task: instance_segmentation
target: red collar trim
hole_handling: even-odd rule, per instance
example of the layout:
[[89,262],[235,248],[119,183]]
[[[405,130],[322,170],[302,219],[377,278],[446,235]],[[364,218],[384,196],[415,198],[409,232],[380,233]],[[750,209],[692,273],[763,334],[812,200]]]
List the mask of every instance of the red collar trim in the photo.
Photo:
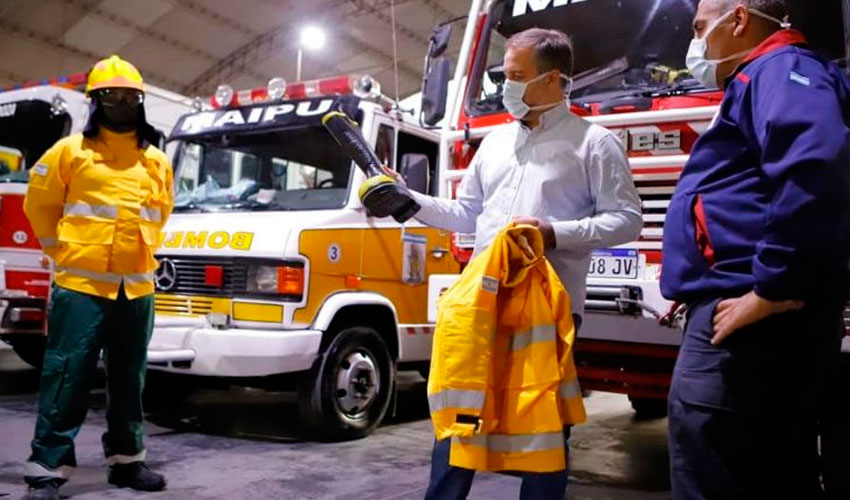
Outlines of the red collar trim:
[[775,50],[791,45],[808,44],[806,37],[800,31],[793,29],[785,29],[776,32],[765,40],[750,52],[741,63],[742,66],[754,60]]

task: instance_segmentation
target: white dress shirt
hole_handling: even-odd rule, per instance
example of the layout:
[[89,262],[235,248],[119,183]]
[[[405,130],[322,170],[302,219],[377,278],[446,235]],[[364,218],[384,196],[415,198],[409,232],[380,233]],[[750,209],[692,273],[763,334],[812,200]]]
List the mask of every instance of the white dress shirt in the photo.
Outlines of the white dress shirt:
[[475,256],[488,246],[499,231],[517,217],[535,217],[552,223],[556,239],[556,248],[545,253],[570,295],[573,314],[583,315],[586,293],[586,282],[592,250],[624,244],[637,239],[642,227],[641,202],[633,181],[625,152],[619,140],[614,134],[575,115],[564,104],[544,113],[534,130],[517,121],[496,130],[484,138],[459,187],[456,200],[441,199],[414,193],[415,199],[423,207],[414,217],[424,224],[462,233],[475,233]]

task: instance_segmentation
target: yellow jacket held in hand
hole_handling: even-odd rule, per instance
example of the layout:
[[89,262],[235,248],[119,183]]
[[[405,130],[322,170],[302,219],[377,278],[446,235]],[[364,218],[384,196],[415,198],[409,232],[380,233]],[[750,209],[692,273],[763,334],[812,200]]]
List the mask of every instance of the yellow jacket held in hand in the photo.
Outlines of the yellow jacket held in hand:
[[586,417],[573,358],[575,334],[569,298],[556,273],[544,256],[542,235],[532,226],[514,226],[502,230],[491,245],[471,262],[460,278],[440,299],[428,387],[428,399],[437,440],[451,439],[450,465],[474,470],[548,472],[564,470],[566,466],[563,426],[584,422]]
[[65,288],[114,300],[123,282],[127,299],[132,299],[154,293],[153,273],[158,266],[153,254],[162,240],[161,230],[173,209],[172,169],[164,153],[152,146],[141,149],[135,132],[119,134],[101,127],[97,137],[87,138],[79,134],[62,139],[49,149],[31,170],[24,210],[45,252],[55,260],[55,283]]

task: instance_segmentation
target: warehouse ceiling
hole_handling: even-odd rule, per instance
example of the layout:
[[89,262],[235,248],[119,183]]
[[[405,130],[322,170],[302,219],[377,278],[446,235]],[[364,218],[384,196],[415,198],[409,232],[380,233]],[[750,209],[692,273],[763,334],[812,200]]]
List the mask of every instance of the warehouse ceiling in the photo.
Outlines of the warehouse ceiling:
[[[0,0],[0,86],[65,75],[88,70],[97,59],[116,53],[135,64],[149,83],[189,96],[210,95],[218,84],[227,83],[238,89],[265,86],[270,77],[281,76],[288,81],[295,81],[298,36],[304,25],[319,25],[326,31],[328,39],[323,49],[316,52],[304,51],[303,80],[342,74],[370,74],[380,81],[386,94],[395,95],[393,43],[390,0]],[[435,24],[467,14],[468,2],[459,0],[394,0],[398,59],[399,92],[402,97],[418,91],[421,83],[423,60],[432,28]],[[456,26],[453,46],[455,52],[462,34],[463,22]]]

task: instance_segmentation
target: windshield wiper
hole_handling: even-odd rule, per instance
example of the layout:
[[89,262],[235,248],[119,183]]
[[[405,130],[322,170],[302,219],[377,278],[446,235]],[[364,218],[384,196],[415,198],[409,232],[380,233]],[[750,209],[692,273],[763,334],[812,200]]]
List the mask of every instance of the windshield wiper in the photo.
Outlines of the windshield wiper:
[[703,85],[696,80],[691,78],[672,85],[650,91],[651,97],[666,97],[685,94],[692,91],[704,89]]
[[235,209],[246,209],[258,211],[265,210],[289,210],[288,208],[274,201],[267,203],[263,203],[256,200],[246,200],[226,205],[226,208]]
[[612,77],[625,72],[629,70],[630,66],[628,59],[625,57],[621,57],[605,65],[591,69],[574,76],[572,90],[573,93],[595,85]]
[[209,213],[210,211],[209,209],[193,201],[183,204],[173,206],[175,212],[189,211],[197,211],[203,213]]

